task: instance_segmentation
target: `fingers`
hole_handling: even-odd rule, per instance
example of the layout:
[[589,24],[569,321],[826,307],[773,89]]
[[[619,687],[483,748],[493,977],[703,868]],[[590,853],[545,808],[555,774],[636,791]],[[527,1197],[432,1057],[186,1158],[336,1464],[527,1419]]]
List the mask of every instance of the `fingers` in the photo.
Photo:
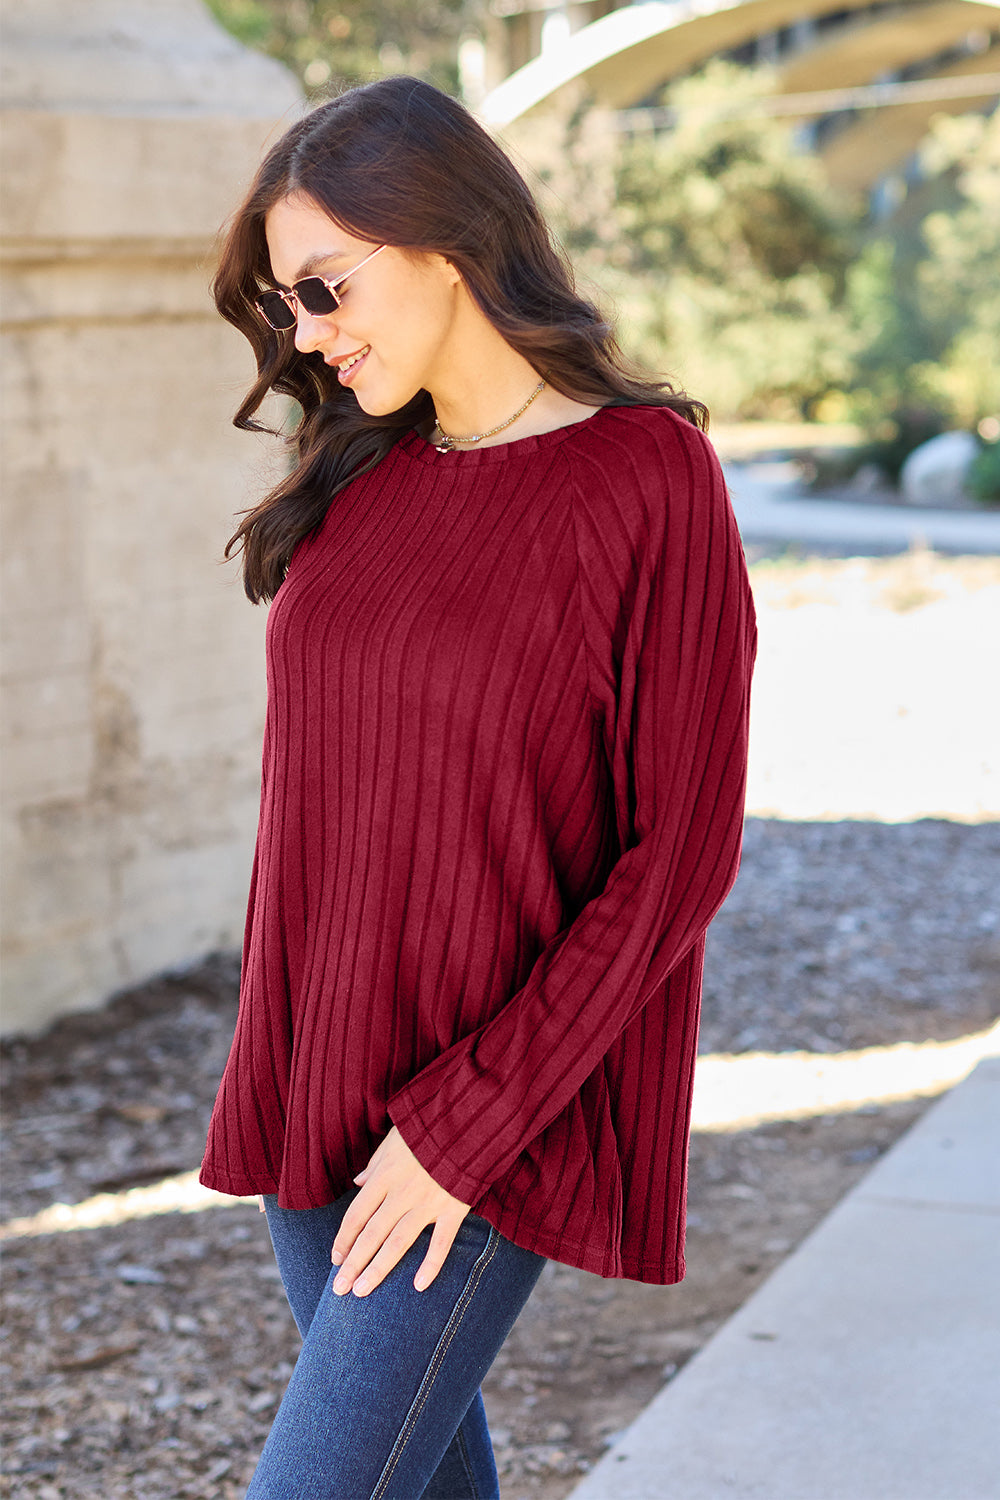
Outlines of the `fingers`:
[[[347,1211],[332,1246],[331,1258],[333,1265],[341,1265],[351,1253],[357,1241],[385,1200],[384,1192],[380,1194],[374,1186],[370,1186],[359,1194]],[[356,1275],[366,1261],[355,1266]],[[382,1240],[378,1240],[373,1248],[377,1249]]]
[[258,1209],[261,1214],[266,1213],[263,1194],[257,1196]]
[[363,1297],[375,1289],[406,1254],[426,1226],[422,1216],[416,1213],[409,1213],[388,1228],[386,1221],[379,1222],[379,1215],[369,1222],[335,1280],[333,1290],[340,1296],[351,1290],[356,1296]]
[[381,1283],[429,1225],[435,1225],[430,1245],[413,1284],[419,1292],[429,1286],[441,1269],[460,1226],[470,1208],[440,1187],[414,1156],[394,1126],[371,1156],[367,1167],[353,1179],[361,1189],[346,1212],[331,1250],[331,1262],[339,1269],[332,1288],[339,1296],[351,1291],[363,1297]]
[[428,1251],[414,1279],[414,1287],[419,1292],[426,1290],[432,1283],[444,1265],[461,1223],[461,1218],[452,1224],[445,1218],[440,1218],[435,1224]]
[[402,1258],[429,1224],[434,1226],[430,1245],[414,1281],[415,1290],[423,1291],[431,1284],[441,1269],[468,1208],[453,1198],[443,1205],[417,1204],[403,1212],[386,1198],[375,1212],[362,1201],[364,1195],[360,1193],[345,1217],[331,1254],[333,1265],[341,1267],[332,1286],[337,1296],[351,1292],[362,1297],[375,1289]]
[[[334,1282],[333,1291],[340,1296],[352,1290],[355,1296],[363,1297],[375,1289],[410,1249],[427,1225],[426,1216],[415,1211],[405,1215],[387,1230],[388,1218],[380,1222],[378,1214],[368,1223]],[[444,1265],[466,1212],[460,1204],[443,1213],[434,1224],[430,1245],[414,1279],[414,1287],[420,1293],[430,1286]]]
[[381,1248],[392,1236],[396,1235],[394,1242],[400,1245],[400,1254],[405,1253],[416,1234],[404,1244],[402,1232],[396,1233],[404,1217],[384,1208],[371,1214],[351,1236],[350,1242],[345,1247],[339,1234],[331,1258],[336,1265],[341,1262],[341,1270],[336,1280],[334,1289],[339,1293],[352,1289],[354,1282]]

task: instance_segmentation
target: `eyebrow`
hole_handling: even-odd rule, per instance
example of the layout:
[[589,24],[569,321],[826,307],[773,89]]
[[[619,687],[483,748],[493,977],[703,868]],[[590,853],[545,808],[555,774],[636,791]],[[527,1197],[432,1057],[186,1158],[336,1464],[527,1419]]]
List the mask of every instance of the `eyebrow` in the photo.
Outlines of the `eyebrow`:
[[[347,251],[332,251],[320,252],[309,257],[300,265],[293,278],[293,283],[317,272],[321,267],[337,262],[343,262],[347,258]],[[286,291],[291,289],[276,281],[275,285]]]

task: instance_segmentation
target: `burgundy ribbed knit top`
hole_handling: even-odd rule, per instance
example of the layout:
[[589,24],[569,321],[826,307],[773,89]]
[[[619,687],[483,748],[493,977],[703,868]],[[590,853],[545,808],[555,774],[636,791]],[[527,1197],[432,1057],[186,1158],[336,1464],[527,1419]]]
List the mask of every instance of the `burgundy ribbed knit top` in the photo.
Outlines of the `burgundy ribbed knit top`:
[[741,546],[719,465],[705,436],[665,408],[608,406],[578,424],[496,447],[443,454],[414,433],[336,497],[318,531],[298,546],[267,623],[268,699],[260,822],[248,910],[238,1024],[211,1123],[201,1182],[229,1194],[275,1193],[291,1209],[326,1204],[347,1190],[393,1122],[433,1178],[520,1246],[601,1275],[661,1283],[682,1278],[687,1145],[705,931],[736,876],[741,838],[754,615]]

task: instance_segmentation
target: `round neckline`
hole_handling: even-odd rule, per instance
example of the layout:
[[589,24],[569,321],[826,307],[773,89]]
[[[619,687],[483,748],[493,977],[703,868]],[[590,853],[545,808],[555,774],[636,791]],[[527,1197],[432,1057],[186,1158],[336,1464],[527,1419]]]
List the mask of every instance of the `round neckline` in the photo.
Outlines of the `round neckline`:
[[410,456],[426,464],[471,467],[489,463],[506,462],[515,457],[526,457],[561,443],[599,420],[613,404],[607,403],[586,418],[542,433],[529,435],[484,448],[456,449],[442,452],[413,429],[402,438],[397,447]]

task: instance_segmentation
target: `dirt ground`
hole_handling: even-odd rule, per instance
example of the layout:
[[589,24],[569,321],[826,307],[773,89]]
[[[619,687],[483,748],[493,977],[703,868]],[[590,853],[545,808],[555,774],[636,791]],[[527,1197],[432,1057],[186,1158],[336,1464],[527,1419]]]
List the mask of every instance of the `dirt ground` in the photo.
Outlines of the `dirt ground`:
[[[264,1223],[252,1205],[236,1204],[70,1232],[8,1236],[4,1248],[5,1496],[19,1500],[239,1500],[296,1357],[297,1338],[271,1256]],[[811,822],[759,817],[748,820],[741,877],[708,936],[702,1034],[703,1053],[836,1052],[902,1042],[943,1041],[985,1029],[1000,1006],[1000,823],[923,818],[897,823],[843,819]],[[686,1280],[667,1289],[608,1281],[550,1263],[484,1387],[506,1500],[562,1500],[606,1446],[926,1107],[923,1099],[692,1136]],[[5,1138],[3,1222],[102,1193],[116,1193],[196,1169],[235,1018],[237,967],[231,954],[122,995],[98,1012],[64,1018],[41,1038],[12,1040],[3,1047]],[[872,587],[897,592],[885,607],[916,621],[942,589],[979,589],[996,581],[997,560],[936,560],[917,564],[904,560],[870,561]],[[842,563],[760,569],[761,597],[794,585],[806,602],[845,575]]]

